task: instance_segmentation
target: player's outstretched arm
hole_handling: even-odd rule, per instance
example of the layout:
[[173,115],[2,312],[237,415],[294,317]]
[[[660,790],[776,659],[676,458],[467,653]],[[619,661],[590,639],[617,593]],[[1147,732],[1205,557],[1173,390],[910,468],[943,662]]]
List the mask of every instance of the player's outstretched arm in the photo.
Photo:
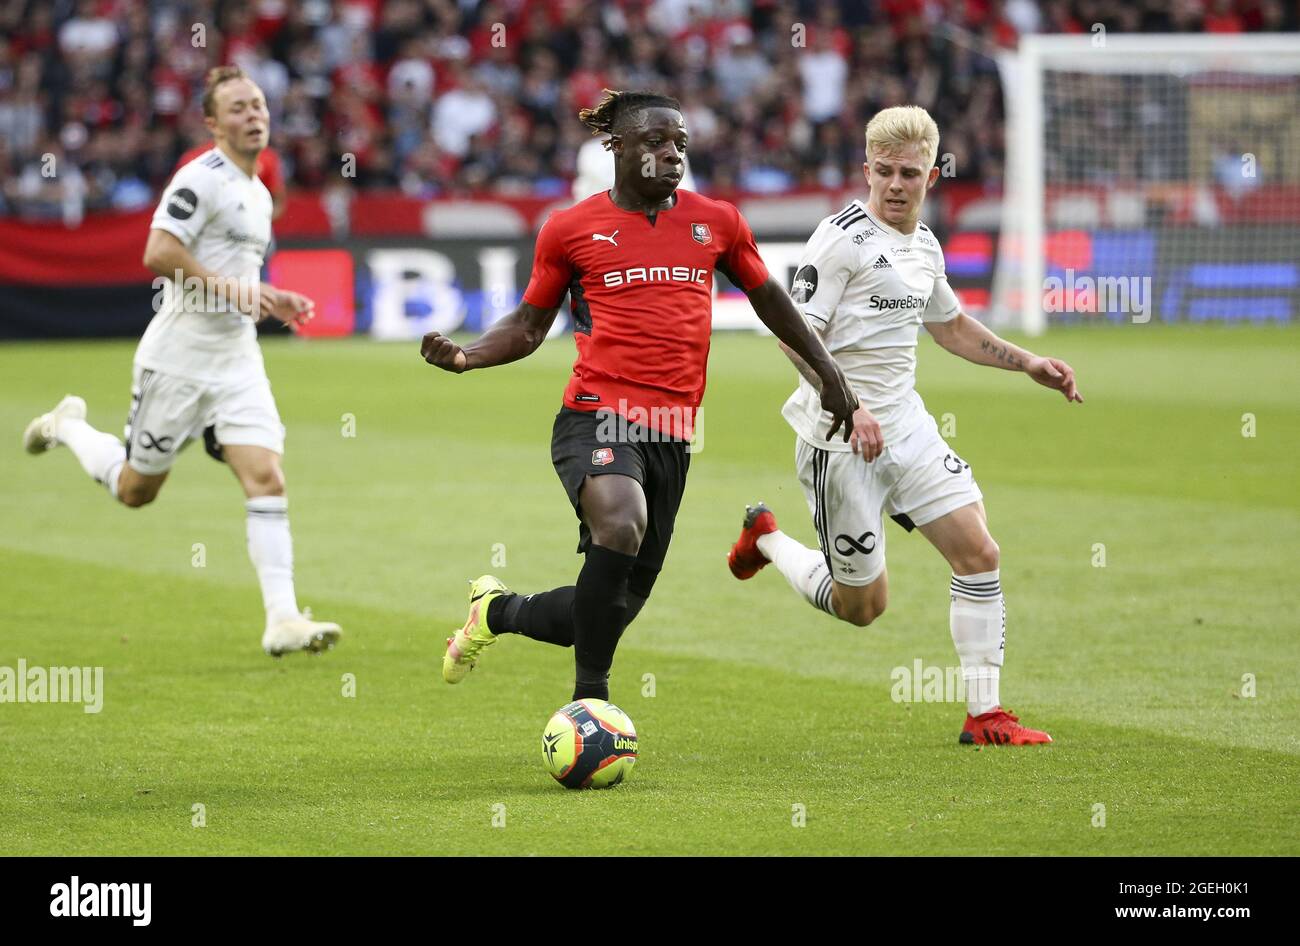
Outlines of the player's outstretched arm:
[[819,337],[812,331],[782,286],[770,275],[767,281],[747,293],[752,306],[760,319],[790,351],[797,355],[819,380],[819,390],[823,408],[833,415],[832,425],[827,435],[828,441],[843,426],[843,440],[848,441],[853,430],[853,415],[858,406],[858,400],[847,380]]
[[431,332],[422,337],[421,354],[427,363],[454,373],[460,373],[476,368],[485,368],[516,361],[532,353],[542,344],[558,312],[558,307],[542,309],[522,301],[517,309],[493,324],[489,330],[463,348],[439,332]]
[[310,320],[314,315],[314,303],[307,297],[295,292],[278,289],[268,283],[245,283],[235,277],[221,275],[202,265],[175,235],[165,230],[155,228],[150,230],[143,258],[144,265],[159,276],[173,280],[187,287],[192,284],[203,287],[205,295],[228,299],[238,309],[258,320],[269,316],[294,327]]
[[158,276],[175,279],[179,276],[182,281],[196,279],[207,285],[222,278],[216,273],[201,264],[175,235],[165,230],[154,228],[149,231],[143,259],[144,265]]
[[1002,339],[977,320],[960,312],[956,317],[946,322],[924,322],[925,326],[941,347],[976,364],[1024,372],[1038,383],[1052,389],[1061,391],[1068,401],[1084,401],[1076,386],[1073,368],[1060,359],[1038,356]]

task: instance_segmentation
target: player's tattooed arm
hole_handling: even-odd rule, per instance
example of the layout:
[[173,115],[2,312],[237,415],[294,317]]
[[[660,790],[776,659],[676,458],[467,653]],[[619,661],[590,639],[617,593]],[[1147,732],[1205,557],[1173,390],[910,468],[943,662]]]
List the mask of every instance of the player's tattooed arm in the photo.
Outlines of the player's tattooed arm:
[[1055,390],[1061,391],[1068,401],[1082,402],[1075,381],[1073,368],[1059,359],[1038,356],[1002,339],[977,320],[960,312],[957,317],[946,322],[925,322],[926,328],[939,344],[947,350],[976,364],[991,366],[1025,373],[1038,383]]
[[925,326],[937,343],[950,352],[974,363],[1022,372],[1034,357],[1031,353],[1000,338],[980,322],[964,313],[960,313],[954,318],[945,322],[924,322]]
[[833,420],[827,439],[833,437],[843,426],[843,438],[847,443],[853,430],[853,415],[858,406],[858,400],[842,371],[830,355],[821,339],[813,332],[782,286],[769,276],[767,281],[746,294],[759,318],[818,379],[816,385],[824,409],[831,413]]
[[489,330],[463,348],[439,332],[431,332],[422,337],[421,354],[427,363],[454,373],[459,373],[477,368],[486,368],[519,360],[534,352],[543,342],[559,310],[558,306],[544,309],[522,301],[518,308],[493,324]]
[[1026,359],[1017,354],[1012,347],[1004,343],[984,339],[980,341],[979,346],[980,350],[992,359],[992,364],[1012,370],[1024,370]]

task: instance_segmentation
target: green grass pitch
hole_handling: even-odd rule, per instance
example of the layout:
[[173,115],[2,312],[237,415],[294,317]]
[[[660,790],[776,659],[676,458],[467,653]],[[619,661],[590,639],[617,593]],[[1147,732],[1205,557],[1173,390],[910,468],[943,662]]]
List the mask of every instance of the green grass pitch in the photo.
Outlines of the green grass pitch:
[[66,704],[0,704],[0,852],[8,854],[1300,854],[1300,637],[1298,633],[1300,350],[1294,330],[1165,328],[1059,329],[1032,346],[1073,363],[1087,403],[1075,406],[1019,376],[958,361],[922,336],[919,388],[934,416],[954,415],[953,447],[974,467],[1000,547],[1009,614],[1003,702],[1057,739],[1049,748],[975,750],[956,745],[964,704],[891,700],[893,667],[952,666],[946,565],[922,537],[888,526],[891,605],[878,624],[859,630],[812,611],[771,568],[744,585],[730,578],[723,561],[748,500],[766,499],[787,531],[811,544],[814,533],[793,469],[793,437],[778,413],[794,377],[770,338],[715,337],[702,452],[695,457],[673,549],[652,600],[617,652],[611,695],[637,723],[642,751],[633,778],[611,792],[565,792],[542,771],[539,736],[547,717],[570,697],[572,652],[506,636],[460,687],[443,685],[439,670],[445,636],[464,620],[466,579],[491,570],[523,592],[571,583],[578,570],[575,521],[549,463],[549,433],[574,350],[560,339],[518,365],[452,378],[422,364],[415,344],[266,342],[267,365],[289,433],[286,459],[300,601],[346,629],[339,650],[273,660],[260,653],[261,601],[244,546],[243,501],[232,475],[194,446],[181,457],[157,504],[138,511],[114,506],[65,450],[32,459],[18,447],[23,424],[71,390],[88,398],[91,423],[119,433],[127,407],[132,343],[10,344],[0,347],[4,490],[0,497],[0,666],[103,666],[103,712]]

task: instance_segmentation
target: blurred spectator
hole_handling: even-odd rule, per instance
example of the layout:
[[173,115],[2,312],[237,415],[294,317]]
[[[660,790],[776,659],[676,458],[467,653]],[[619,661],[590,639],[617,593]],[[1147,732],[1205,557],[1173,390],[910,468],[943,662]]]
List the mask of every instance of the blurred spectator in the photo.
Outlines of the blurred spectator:
[[78,0],[73,16],[64,22],[58,31],[58,45],[64,59],[76,71],[85,70],[97,75],[103,74],[119,42],[119,35],[115,22],[99,15],[96,0]]
[[434,138],[443,150],[460,157],[466,156],[471,138],[491,128],[497,117],[495,105],[480,80],[458,64],[451,76],[452,89],[439,97],[432,114],[432,129]]
[[[718,0],[150,0],[0,0],[0,213],[63,219],[87,211],[140,208],[152,203],[183,151],[210,142],[199,111],[203,75],[212,66],[236,61],[258,79],[272,113],[272,137],[288,188],[395,188],[421,197],[479,192],[550,196],[570,193],[587,134],[575,111],[597,100],[602,87],[653,88],[680,98],[691,134],[690,165],[698,188],[706,193],[839,186],[860,181],[864,122],[880,107],[909,102],[923,104],[937,118],[954,176],[997,184],[1005,162],[1001,85],[994,61],[943,37],[946,23],[995,45],[1012,46],[1026,31],[1088,33],[1096,23],[1119,32],[1296,30],[1300,4],[1287,0]],[[1112,173],[1148,176],[1179,173],[1141,147],[1141,137],[1171,120],[1157,85],[1138,95],[1119,87],[1102,91],[1125,107],[1083,125],[1106,129],[1107,142],[1053,130],[1073,151],[1055,157],[1061,173],[1103,145],[1113,150]],[[1082,85],[1050,92],[1085,102]]]

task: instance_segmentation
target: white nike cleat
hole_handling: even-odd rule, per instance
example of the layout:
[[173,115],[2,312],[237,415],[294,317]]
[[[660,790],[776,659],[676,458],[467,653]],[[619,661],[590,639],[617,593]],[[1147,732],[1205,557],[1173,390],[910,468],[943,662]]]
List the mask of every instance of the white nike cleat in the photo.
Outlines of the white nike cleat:
[[81,397],[74,395],[66,395],[54,409],[33,419],[26,427],[23,437],[24,448],[28,453],[35,454],[46,452],[59,444],[58,435],[58,425],[61,420],[68,419],[84,420],[87,413],[86,402]]
[[266,628],[262,641],[262,647],[268,655],[278,657],[287,652],[305,650],[315,654],[335,647],[341,636],[341,626],[332,622],[319,622],[312,620],[310,610],[305,610],[298,618],[281,621]]

